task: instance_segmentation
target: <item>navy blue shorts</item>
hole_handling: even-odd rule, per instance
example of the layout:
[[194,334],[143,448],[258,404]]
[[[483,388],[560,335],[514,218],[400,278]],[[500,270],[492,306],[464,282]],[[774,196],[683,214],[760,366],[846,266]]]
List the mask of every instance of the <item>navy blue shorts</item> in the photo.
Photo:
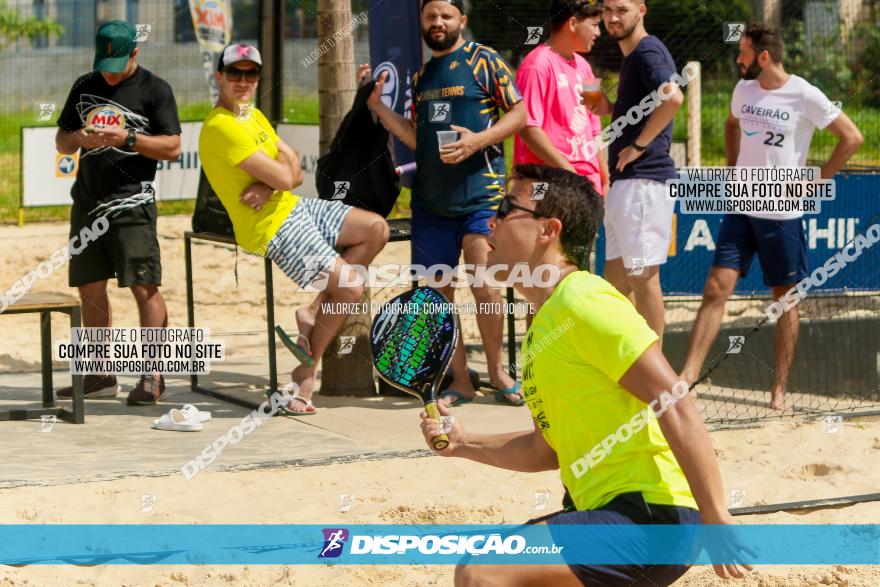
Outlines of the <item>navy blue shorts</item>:
[[[701,523],[699,512],[691,508],[646,503],[641,493],[626,493],[617,496],[603,507],[593,510],[561,512],[530,521],[530,523],[545,522],[553,535],[553,526],[573,524],[577,525],[668,524],[697,525]],[[686,565],[579,565],[573,564],[569,567],[584,585],[622,586],[631,587],[637,585],[663,586],[670,585],[678,579],[690,568]],[[689,553],[694,546],[691,544],[681,544],[682,552]],[[625,545],[628,549],[639,550],[638,544]]]
[[722,220],[712,266],[732,268],[738,271],[742,277],[747,275],[753,256],[757,253],[763,271],[764,283],[768,287],[793,285],[807,276],[806,249],[806,239],[800,218],[787,220],[772,220],[755,218],[740,214],[726,214]]
[[411,244],[412,264],[425,266],[442,265],[453,268],[458,265],[463,239],[467,234],[475,234],[486,235],[490,233],[488,222],[496,213],[492,210],[479,210],[462,216],[450,217],[441,216],[427,211],[414,204],[412,208],[412,233]]

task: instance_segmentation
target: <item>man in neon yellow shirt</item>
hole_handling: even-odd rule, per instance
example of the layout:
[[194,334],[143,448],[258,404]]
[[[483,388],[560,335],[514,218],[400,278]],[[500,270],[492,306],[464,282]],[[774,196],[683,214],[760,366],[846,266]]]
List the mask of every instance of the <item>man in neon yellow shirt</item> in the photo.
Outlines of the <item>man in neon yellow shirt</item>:
[[220,56],[216,76],[220,92],[218,102],[205,120],[199,139],[199,155],[208,180],[231,217],[237,243],[248,251],[271,258],[299,287],[315,286],[321,290],[314,303],[295,312],[300,335],[297,344],[302,362],[292,373],[294,396],[285,413],[298,416],[315,414],[315,409],[310,399],[314,389],[316,364],[347,317],[345,313],[325,313],[320,309],[325,302],[331,307],[359,302],[363,294],[363,286],[339,286],[342,278],[350,284],[359,282],[354,267],[367,266],[384,246],[389,236],[387,223],[378,215],[335,202],[299,197],[289,192],[304,181],[298,155],[279,138],[265,116],[252,105],[260,75],[261,57],[256,47],[241,43],[228,46]]
[[[729,524],[721,478],[707,430],[689,395],[659,349],[658,337],[629,301],[605,280],[577,266],[588,259],[602,215],[602,201],[590,182],[569,171],[538,165],[519,165],[491,226],[489,266],[511,268],[526,262],[532,271],[546,263],[561,267],[561,279],[554,287],[516,286],[537,310],[522,347],[523,395],[535,421],[533,430],[504,434],[470,434],[453,418],[448,445],[439,455],[457,456],[506,469],[525,472],[559,469],[572,511],[561,512],[540,521],[547,524]],[[462,565],[456,571],[456,584],[479,584],[486,578],[499,585],[632,585],[636,584],[669,585],[689,568],[682,565],[574,565]],[[441,423],[422,414],[422,430],[428,442],[440,432]],[[740,577],[742,571],[738,565],[715,565],[718,575]],[[543,199],[532,200],[539,184]],[[500,281],[506,279],[505,271],[498,271]],[[440,405],[441,415],[450,413]]]

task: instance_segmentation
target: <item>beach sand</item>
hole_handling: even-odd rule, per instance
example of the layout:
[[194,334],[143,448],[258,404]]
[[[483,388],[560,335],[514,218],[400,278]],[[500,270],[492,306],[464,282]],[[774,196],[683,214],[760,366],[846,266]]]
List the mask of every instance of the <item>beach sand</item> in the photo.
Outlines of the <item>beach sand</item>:
[[[0,524],[116,523],[256,524],[473,523],[518,523],[559,508],[562,492],[557,472],[529,474],[506,471],[458,459],[422,456],[306,467],[280,467],[240,471],[206,471],[188,482],[180,475],[124,478],[108,481],[45,485],[35,477],[33,485],[0,489]],[[876,419],[845,420],[838,433],[827,432],[823,422],[794,419],[769,421],[756,428],[715,431],[711,434],[727,491],[736,490],[744,506],[875,493],[880,485],[880,420]],[[248,566],[206,566],[0,567],[0,587],[80,585],[134,586],[223,585],[451,585],[452,566]],[[245,262],[239,253],[239,285],[211,289],[233,267],[234,253],[230,248],[200,244],[195,247],[198,324],[211,327],[217,334],[242,332],[240,340],[262,340],[265,316],[261,263]],[[676,584],[684,586],[722,585],[775,586],[836,585],[875,587],[880,584],[880,567],[815,566],[798,568],[763,566],[737,584],[717,579],[710,568],[693,568]],[[0,285],[5,288],[67,241],[67,226],[61,223],[0,228],[4,251]],[[188,217],[161,217],[159,223],[165,270],[162,290],[169,307],[171,326],[186,325],[182,232],[189,226]],[[39,341],[35,316],[3,316],[4,336],[0,344],[0,372],[34,371],[39,368]],[[880,501],[831,509],[741,517],[741,523],[823,524],[828,523],[880,524]],[[293,324],[293,310],[310,299],[310,294],[299,293],[276,271],[276,311],[280,322]],[[129,292],[110,287],[116,326],[137,326],[136,309]],[[67,291],[65,269],[36,285],[35,291]],[[378,260],[408,261],[408,243],[390,245]],[[412,407],[412,432],[402,450],[420,446],[416,407]],[[345,514],[338,511],[339,494],[353,493],[355,506]],[[357,432],[373,442],[383,433],[380,426],[363,426]],[[157,496],[153,512],[140,512],[140,499],[144,493]],[[465,405],[456,412],[466,427],[480,429]],[[535,493],[551,493],[547,511],[534,510]],[[228,356],[234,357],[255,345],[227,345]],[[53,321],[55,338],[66,335],[62,320]],[[508,412],[528,425],[526,412]],[[280,455],[298,459],[309,455],[286,455],[280,445]]]

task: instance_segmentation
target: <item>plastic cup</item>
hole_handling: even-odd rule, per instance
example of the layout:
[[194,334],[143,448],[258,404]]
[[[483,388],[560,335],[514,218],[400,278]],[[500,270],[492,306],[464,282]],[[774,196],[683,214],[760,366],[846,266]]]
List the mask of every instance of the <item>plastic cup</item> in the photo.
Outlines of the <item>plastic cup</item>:
[[582,98],[585,105],[592,107],[598,106],[601,100],[602,95],[601,88],[601,79],[595,79],[591,81],[584,83],[582,87]]
[[444,146],[456,142],[458,139],[458,131],[437,131],[438,144],[441,154],[444,150]]

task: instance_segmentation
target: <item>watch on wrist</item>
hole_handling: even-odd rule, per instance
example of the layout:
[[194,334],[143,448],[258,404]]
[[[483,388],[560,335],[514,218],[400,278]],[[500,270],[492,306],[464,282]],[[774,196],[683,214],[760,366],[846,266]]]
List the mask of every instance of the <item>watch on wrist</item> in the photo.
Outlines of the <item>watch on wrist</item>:
[[644,152],[647,148],[647,146],[642,146],[638,145],[636,141],[634,140],[631,144],[630,146],[639,152]]
[[128,135],[125,140],[124,146],[129,149],[133,148],[136,142],[137,135],[135,130],[129,127],[128,131]]

